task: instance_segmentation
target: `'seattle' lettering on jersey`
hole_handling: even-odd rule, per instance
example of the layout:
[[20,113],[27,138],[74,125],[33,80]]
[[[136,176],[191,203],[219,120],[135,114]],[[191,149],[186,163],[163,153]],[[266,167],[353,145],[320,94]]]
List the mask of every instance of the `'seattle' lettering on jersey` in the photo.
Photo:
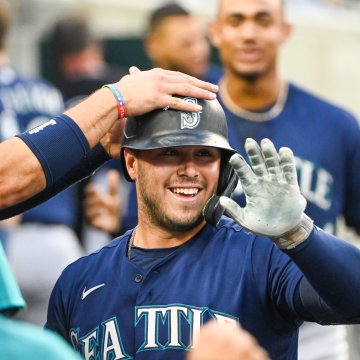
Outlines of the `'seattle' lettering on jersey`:
[[[195,237],[165,258],[156,267],[145,272],[126,257],[127,244],[130,236],[130,231],[97,252],[80,259],[65,269],[54,289],[50,301],[47,327],[58,332],[89,360],[102,359],[183,359],[186,351],[194,346],[193,337],[203,323],[211,319],[239,323],[254,334],[274,359],[295,359],[297,351],[297,329],[301,322],[294,310],[293,298],[296,286],[302,276],[295,264],[268,239],[256,236],[247,232],[224,216],[218,230],[208,225]],[[93,287],[105,283],[104,285],[81,300],[83,289]]]

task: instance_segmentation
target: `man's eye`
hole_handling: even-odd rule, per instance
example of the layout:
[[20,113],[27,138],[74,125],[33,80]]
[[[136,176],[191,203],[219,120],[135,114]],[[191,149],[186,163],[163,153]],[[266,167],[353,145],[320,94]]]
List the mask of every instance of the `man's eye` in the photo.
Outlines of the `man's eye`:
[[162,154],[162,155],[167,156],[174,156],[178,153],[174,150],[172,149],[169,149],[165,150]]
[[242,19],[240,17],[236,16],[231,16],[233,17],[229,17],[227,22],[228,22],[229,25],[233,27],[237,27],[241,22]]
[[203,157],[211,157],[212,155],[210,152],[206,151],[200,151],[198,154],[198,156]]
[[265,27],[269,26],[273,23],[272,19],[268,16],[262,16],[264,17],[260,17],[257,19],[257,23],[262,26]]

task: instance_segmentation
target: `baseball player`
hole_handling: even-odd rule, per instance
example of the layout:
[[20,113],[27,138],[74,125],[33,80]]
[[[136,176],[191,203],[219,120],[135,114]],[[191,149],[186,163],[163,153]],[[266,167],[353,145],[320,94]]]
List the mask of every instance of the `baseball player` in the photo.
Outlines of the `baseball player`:
[[[278,68],[279,50],[291,35],[291,25],[285,20],[283,2],[279,0],[219,0],[218,15],[212,27],[212,40],[220,52],[225,74],[220,83],[220,101],[225,111],[229,129],[229,141],[232,147],[245,156],[244,141],[248,136],[259,142],[262,138],[270,138],[277,148],[288,146],[294,151],[300,188],[303,195],[307,200],[307,214],[315,221],[316,225],[331,233],[336,234],[336,222],[339,217],[344,217],[346,223],[360,234],[360,152],[360,130],[357,120],[346,111],[281,78]],[[347,359],[346,327],[325,327],[312,323],[305,323],[300,330],[299,359],[306,360],[342,360]],[[244,204],[245,198],[240,186],[232,197],[240,204]]]
[[[278,153],[270,140],[266,139],[259,145],[250,138],[245,144],[251,167],[228,144],[225,114],[217,101],[203,101],[188,97],[189,102],[202,104],[202,113],[193,113],[164,109],[128,120],[124,132],[121,160],[126,177],[136,183],[139,213],[137,226],[98,251],[80,259],[66,268],[55,286],[50,300],[46,327],[59,333],[87,359],[106,358],[129,359],[183,359],[186,352],[197,347],[196,336],[202,325],[211,319],[241,327],[253,334],[273,359],[296,359],[298,328],[304,319],[324,323],[351,323],[360,321],[360,304],[356,297],[343,295],[360,293],[360,279],[354,270],[360,259],[360,251],[355,247],[317,228],[304,213],[306,202],[298,187],[294,159],[290,149],[282,148]],[[247,207],[241,208],[228,197],[236,185],[238,175],[247,197]],[[236,221],[222,215],[223,207]]]
[[[1,160],[0,165],[0,218],[3,219],[20,213],[44,201],[73,183],[93,173],[96,168],[112,157],[119,156],[120,132],[124,121],[119,119],[119,110],[113,95],[109,90],[104,88],[97,91],[78,105],[46,123],[27,132],[4,141],[0,145]],[[122,94],[125,101],[127,115],[138,115],[157,108],[167,106],[192,111],[201,111],[201,106],[186,102],[171,95],[196,95],[210,99],[215,98],[216,86],[179,73],[157,69],[141,72],[136,68],[130,68],[131,76],[126,76],[114,85]],[[64,359],[68,360],[77,358],[55,337],[34,327],[4,317],[25,305],[15,284],[0,244],[0,337],[1,356],[7,359],[35,358],[40,359]],[[139,88],[146,91],[140,93]]]

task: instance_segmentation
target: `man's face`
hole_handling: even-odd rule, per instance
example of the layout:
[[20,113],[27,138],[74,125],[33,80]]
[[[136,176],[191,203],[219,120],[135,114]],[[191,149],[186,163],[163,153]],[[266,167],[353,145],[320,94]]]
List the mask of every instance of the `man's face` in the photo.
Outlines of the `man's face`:
[[211,27],[214,44],[218,47],[224,66],[231,72],[246,79],[256,79],[276,70],[276,66],[278,51],[281,44],[285,41],[291,30],[289,25],[284,21],[283,14],[283,6],[281,0],[219,0],[219,12],[217,22]]
[[159,66],[169,70],[180,71],[193,76],[202,78],[206,74],[209,64],[209,58],[210,46],[208,41],[206,28],[200,19],[194,16],[173,16],[166,19],[160,24],[158,28],[149,38],[147,43],[147,47],[149,55],[152,59],[156,66]]
[[192,229],[204,221],[202,214],[202,210],[208,199],[216,192],[219,175],[221,156],[219,149],[210,147],[184,147],[165,148],[154,150],[141,151],[129,156],[126,152],[127,165],[130,176],[136,181],[139,211],[139,217],[143,216],[143,220],[171,231],[186,231]]

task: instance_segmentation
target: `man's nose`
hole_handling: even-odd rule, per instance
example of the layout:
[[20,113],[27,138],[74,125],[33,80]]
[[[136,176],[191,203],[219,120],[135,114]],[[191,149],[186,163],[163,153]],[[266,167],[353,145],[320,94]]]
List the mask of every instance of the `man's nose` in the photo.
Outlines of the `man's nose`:
[[252,21],[245,21],[239,28],[239,32],[241,37],[245,39],[254,39],[256,36],[257,32],[257,28],[256,24]]
[[183,162],[179,167],[177,172],[179,176],[190,177],[190,178],[197,177],[198,175],[198,171],[196,166],[193,160],[191,159],[187,159],[183,161]]

